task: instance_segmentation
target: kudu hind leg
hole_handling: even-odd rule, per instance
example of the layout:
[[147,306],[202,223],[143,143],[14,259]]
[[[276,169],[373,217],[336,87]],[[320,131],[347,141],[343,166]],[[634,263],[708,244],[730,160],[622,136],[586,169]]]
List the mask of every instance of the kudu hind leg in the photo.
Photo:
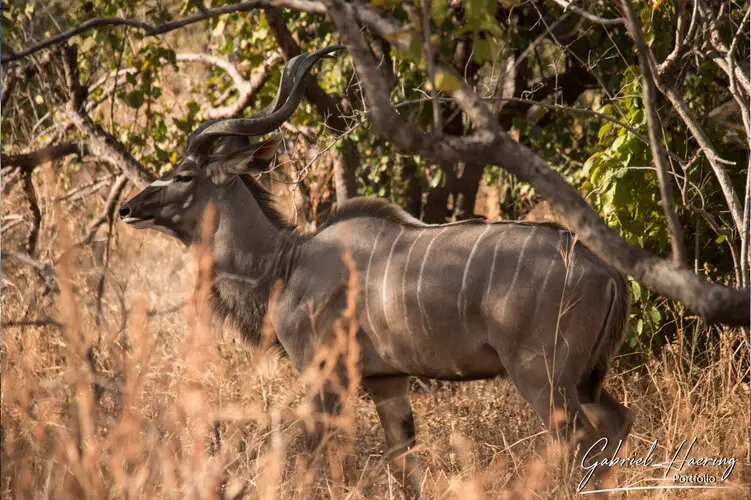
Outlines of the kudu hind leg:
[[[579,393],[582,400],[582,408],[597,430],[597,440],[591,451],[587,453],[587,449],[583,450],[585,462],[579,464],[586,470],[595,463],[603,459],[610,459],[619,453],[623,453],[623,443],[630,432],[634,417],[632,411],[623,405],[611,394],[602,387],[597,395],[592,394],[591,387],[584,386],[580,387]],[[602,488],[607,484],[609,475],[613,472],[610,468],[597,467],[591,481],[587,481],[587,488]],[[598,401],[593,400],[593,396],[597,396]],[[606,438],[608,442],[604,442],[602,438]]]
[[362,385],[369,392],[373,399],[385,434],[389,460],[392,468],[393,474],[403,487],[410,498],[420,498],[420,473],[417,459],[412,450],[415,443],[415,431],[413,415],[409,398],[408,377],[397,377],[379,378],[363,378]]
[[539,365],[529,364],[526,368],[518,367],[509,371],[509,375],[519,391],[521,396],[531,404],[539,418],[556,439],[569,445],[572,453],[579,444],[579,450],[574,457],[576,461],[583,450],[587,450],[593,444],[597,434],[595,428],[584,411],[580,402],[578,392],[575,384],[563,383],[564,378],[561,374],[553,380],[546,369],[539,370]]
[[[623,405],[611,394],[603,388],[600,393],[599,402],[589,401],[582,397],[582,408],[594,425],[601,436],[607,437],[608,441],[606,452],[614,451],[618,448],[619,441],[625,441],[631,429],[634,418],[633,412],[628,408]],[[612,453],[604,455],[610,457]]]

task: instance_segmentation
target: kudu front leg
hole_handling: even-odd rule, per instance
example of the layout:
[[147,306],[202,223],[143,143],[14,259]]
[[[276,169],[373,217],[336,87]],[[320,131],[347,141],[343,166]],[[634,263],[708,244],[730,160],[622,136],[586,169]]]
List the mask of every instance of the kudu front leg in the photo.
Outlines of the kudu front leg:
[[320,390],[314,393],[309,393],[313,404],[313,411],[310,416],[312,427],[308,421],[304,438],[304,447],[307,455],[302,459],[306,475],[305,484],[309,484],[321,470],[322,462],[328,463],[328,469],[331,474],[335,484],[349,486],[354,483],[355,473],[354,440],[354,435],[342,434],[341,421],[337,421],[341,415],[343,407],[340,393],[327,381]]
[[409,390],[408,386],[409,378],[405,377],[380,377],[366,378],[362,380],[362,385],[371,395],[375,403],[378,415],[385,433],[386,445],[393,474],[405,490],[408,497],[416,499],[420,497],[420,472],[417,459],[412,449],[415,444],[415,426],[409,396]]

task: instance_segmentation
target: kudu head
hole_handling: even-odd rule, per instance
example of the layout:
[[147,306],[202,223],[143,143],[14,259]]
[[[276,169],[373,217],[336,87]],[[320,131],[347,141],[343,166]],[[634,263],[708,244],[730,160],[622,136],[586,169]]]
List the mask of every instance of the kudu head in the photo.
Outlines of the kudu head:
[[136,228],[152,228],[176,237],[187,244],[193,240],[203,213],[209,203],[218,199],[233,186],[239,176],[264,171],[272,159],[282,136],[277,134],[265,140],[255,142],[250,140],[276,131],[294,113],[303,96],[307,73],[316,62],[342,46],[330,46],[314,52],[301,54],[293,58],[285,65],[277,94],[271,104],[251,117],[209,121],[200,125],[189,136],[183,157],[174,170],[151,184],[130,200],[122,205],[119,212],[122,221]]

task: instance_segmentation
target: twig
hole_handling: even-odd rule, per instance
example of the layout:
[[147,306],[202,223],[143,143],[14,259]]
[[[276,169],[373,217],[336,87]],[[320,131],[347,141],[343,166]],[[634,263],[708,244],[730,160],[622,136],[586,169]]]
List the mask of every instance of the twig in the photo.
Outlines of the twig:
[[25,320],[17,321],[13,320],[1,323],[0,327],[4,328],[6,327],[10,328],[19,327],[31,327],[50,326],[61,329],[63,325],[57,321],[52,319],[41,319],[37,320]]
[[427,74],[430,80],[431,88],[430,87],[433,115],[433,133],[438,134],[442,134],[442,123],[441,108],[440,104],[437,100],[437,94],[435,78],[435,64],[431,39],[430,19],[431,7],[431,0],[422,0],[422,11],[420,16],[423,33],[423,45],[425,54]]
[[590,13],[585,10],[575,6],[573,1],[559,0],[554,0],[556,4],[564,8],[564,12],[569,10],[590,21],[605,26],[626,25],[626,20],[620,17],[609,19],[603,18]]
[[0,230],[0,234],[2,234],[16,226],[22,224],[24,221],[23,217],[17,216],[19,218],[11,220],[7,223],[5,218],[2,223],[2,227]]
[[75,36],[93,29],[108,26],[126,26],[142,30],[145,36],[149,37],[164,34],[194,23],[220,16],[225,14],[248,11],[263,7],[283,6],[298,11],[321,14],[325,12],[323,5],[316,1],[300,0],[251,0],[243,2],[206,10],[198,14],[163,24],[153,24],[143,21],[118,17],[99,17],[88,20],[68,30],[45,39],[31,46],[2,57],[2,64],[21,59],[38,51],[65,41]]
[[245,79],[231,62],[227,59],[206,54],[191,53],[177,54],[177,61],[196,62],[217,66],[229,75],[238,91],[239,95],[231,105],[214,108],[209,106],[204,112],[207,118],[212,119],[229,118],[237,116],[251,103],[270,76],[270,69],[282,58],[276,53],[272,53],[251,75],[250,79]]
[[77,200],[91,194],[95,193],[108,184],[115,176],[113,175],[108,175],[97,178],[92,181],[72,189],[52,201],[59,202],[67,200]]
[[710,227],[716,234],[726,236],[725,240],[730,250],[733,262],[733,266],[736,279],[736,283],[740,286],[746,286],[742,277],[743,270],[741,269],[735,245],[733,244],[732,231],[717,224],[713,217],[705,210],[695,206],[691,203],[686,203],[685,206],[688,210],[695,214],[700,216]]
[[2,84],[2,91],[0,99],[0,102],[7,103],[8,98],[14,89],[17,82],[17,78],[14,72],[8,72],[7,77],[3,79]]
[[185,307],[186,302],[183,301],[179,303],[162,310],[149,310],[147,313],[147,317],[150,318],[162,316],[172,314],[181,310]]
[[46,147],[29,153],[19,154],[2,154],[2,167],[17,167],[25,171],[30,171],[43,164],[72,154],[83,156],[89,153],[88,144],[84,141],[79,141],[75,142],[67,142]]
[[117,139],[92,120],[84,108],[84,90],[81,86],[78,73],[77,51],[75,45],[64,49],[63,63],[66,76],[66,84],[71,97],[65,106],[65,113],[79,130],[89,136],[88,147],[91,153],[123,172],[134,185],[143,188],[153,180],[153,175],[148,172]]
[[3,250],[0,254],[0,258],[5,259],[7,258],[32,267],[44,284],[47,290],[57,290],[57,287],[54,282],[55,271],[49,264],[43,263],[35,259],[30,255],[17,252]]
[[672,255],[675,265],[682,268],[685,264],[686,256],[683,242],[682,229],[675,208],[675,203],[668,176],[667,157],[663,149],[659,146],[662,142],[662,135],[657,112],[657,97],[649,57],[649,49],[642,30],[640,21],[630,0],[622,0],[623,10],[629,25],[629,29],[638,49],[640,65],[642,73],[642,87],[644,104],[646,109],[648,130],[650,139],[653,159],[656,168],[663,208],[671,240]]
[[106,202],[104,213],[90,224],[84,237],[75,244],[81,246],[90,244],[97,232],[99,227],[106,222],[111,226],[115,209],[128,179],[122,175],[116,179],[112,186]]
[[[712,13],[706,4],[703,0],[694,0],[698,3],[700,12],[704,19],[706,28],[709,32],[712,45],[717,56],[712,58],[715,63],[730,77],[731,69],[727,59],[728,55],[732,57],[729,47],[725,44],[719,30],[716,20],[712,19]],[[732,73],[742,85],[747,94],[751,94],[751,82],[749,76],[739,65],[735,65],[732,69]],[[726,57],[719,57],[719,52],[725,53]],[[742,29],[745,23],[741,23]]]
[[679,10],[676,25],[675,40],[673,50],[657,68],[657,72],[661,75],[666,74],[672,67],[675,62],[679,59],[682,54],[687,41],[689,41],[693,35],[694,28],[696,25],[696,21],[698,10],[698,3],[694,1],[691,21],[687,32],[684,34],[685,20],[685,4],[681,3],[678,7]]
[[96,314],[96,321],[97,325],[101,323],[102,317],[102,302],[104,291],[105,280],[109,264],[111,253],[111,241],[114,219],[114,213],[121,194],[127,182],[127,178],[123,175],[118,177],[111,190],[106,203],[106,208],[104,216],[107,223],[107,237],[105,247],[103,267],[100,276],[97,287]]

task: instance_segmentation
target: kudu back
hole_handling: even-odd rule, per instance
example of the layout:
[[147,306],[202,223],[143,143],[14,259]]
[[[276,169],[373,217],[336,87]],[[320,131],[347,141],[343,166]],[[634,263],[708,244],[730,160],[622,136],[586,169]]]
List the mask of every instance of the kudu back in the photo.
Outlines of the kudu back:
[[[333,343],[336,322],[347,305],[348,280],[351,270],[342,257],[349,255],[360,275],[357,309],[360,381],[373,397],[385,434],[394,473],[414,497],[419,495],[419,469],[411,450],[416,441],[408,390],[409,375],[455,380],[468,380],[507,375],[543,421],[562,439],[573,439],[575,429],[583,432],[579,456],[585,459],[612,452],[631,430],[632,414],[602,387],[610,360],[619,347],[627,328],[630,301],[624,279],[562,228],[553,224],[472,221],[428,226],[381,199],[355,198],[334,209],[327,222],[313,234],[299,235],[274,208],[272,195],[249,174],[267,169],[279,142],[279,135],[252,144],[247,138],[274,132],[293,113],[301,99],[307,72],[318,59],[341,47],[329,47],[288,61],[275,101],[253,117],[204,123],[190,137],[182,160],[172,173],[158,180],[120,208],[121,219],[132,226],[156,228],[190,244],[196,237],[202,212],[210,202],[217,207],[213,250],[217,279],[213,287],[213,307],[220,316],[234,320],[250,341],[257,342],[273,283],[282,281],[275,318],[270,318],[279,342],[298,371],[304,369],[315,359],[317,347]],[[337,412],[339,404],[338,394],[329,384],[312,396],[319,412]],[[317,446],[325,429],[319,426],[308,442],[311,447]],[[348,377],[343,364],[337,368],[340,381]],[[225,279],[221,276],[240,276],[244,279]]]

